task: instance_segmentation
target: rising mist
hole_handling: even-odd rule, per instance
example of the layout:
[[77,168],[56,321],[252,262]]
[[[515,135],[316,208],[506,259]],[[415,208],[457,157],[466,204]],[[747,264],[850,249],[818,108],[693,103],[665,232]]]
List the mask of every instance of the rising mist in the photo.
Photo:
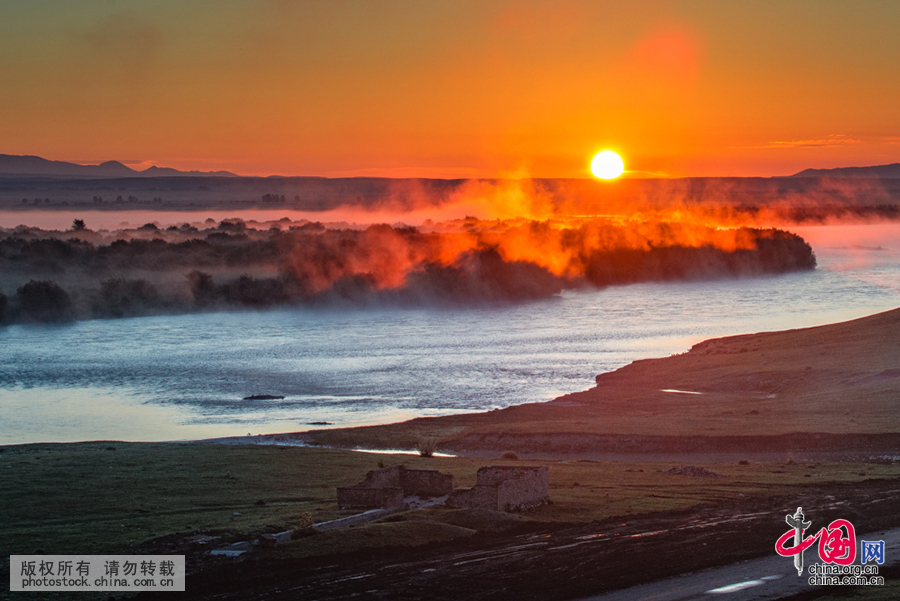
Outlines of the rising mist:
[[723,229],[688,223],[612,218],[486,221],[470,218],[418,227],[380,224],[360,229],[327,227],[317,222],[281,220],[251,227],[239,218],[160,228],[155,224],[109,232],[92,232],[80,221],[64,232],[23,227],[0,231],[0,308],[4,322],[40,322],[238,308],[258,308],[278,306],[438,306],[450,304],[513,302],[549,297],[567,288],[596,287],[639,282],[754,276],[815,268],[815,258],[809,245],[798,236],[776,229],[737,228]]

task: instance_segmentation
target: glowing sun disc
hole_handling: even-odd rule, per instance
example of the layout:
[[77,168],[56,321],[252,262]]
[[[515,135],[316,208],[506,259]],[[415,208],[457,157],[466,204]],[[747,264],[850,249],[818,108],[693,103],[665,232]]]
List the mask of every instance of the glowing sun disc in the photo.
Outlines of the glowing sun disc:
[[591,164],[591,171],[594,176],[603,179],[614,179],[620,176],[624,171],[624,163],[621,157],[615,152],[608,150],[604,150],[593,157]]

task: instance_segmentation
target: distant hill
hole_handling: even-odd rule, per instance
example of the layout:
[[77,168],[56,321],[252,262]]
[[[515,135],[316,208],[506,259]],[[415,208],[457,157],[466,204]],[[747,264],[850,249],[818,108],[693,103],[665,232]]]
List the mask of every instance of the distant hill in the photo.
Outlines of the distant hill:
[[859,167],[847,167],[827,169],[807,169],[788,177],[861,177],[884,178],[900,178],[900,163],[895,163],[886,165]]
[[80,178],[154,177],[191,176],[210,176],[237,177],[233,173],[222,171],[211,172],[189,171],[180,171],[175,169],[152,166],[142,171],[135,170],[117,161],[109,161],[96,165],[82,165],[61,161],[54,161],[35,156],[6,155],[0,154],[0,177],[9,176],[26,176]]

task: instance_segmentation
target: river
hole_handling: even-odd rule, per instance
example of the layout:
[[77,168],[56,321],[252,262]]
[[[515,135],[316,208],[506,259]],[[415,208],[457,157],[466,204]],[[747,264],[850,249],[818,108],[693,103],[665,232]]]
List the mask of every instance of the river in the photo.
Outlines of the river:
[[[593,386],[595,375],[643,358],[668,356],[710,337],[824,324],[855,318],[900,306],[900,224],[790,228],[811,242],[820,263],[815,271],[748,279],[677,283],[650,283],[566,292],[555,298],[519,304],[448,309],[282,310],[196,314],[78,322],[70,325],[10,326],[0,329],[0,444],[107,439],[140,441],[193,439],[218,436],[296,431],[322,427],[385,423],[414,417],[476,411],[545,400]],[[277,395],[284,399],[242,400],[257,394]]]

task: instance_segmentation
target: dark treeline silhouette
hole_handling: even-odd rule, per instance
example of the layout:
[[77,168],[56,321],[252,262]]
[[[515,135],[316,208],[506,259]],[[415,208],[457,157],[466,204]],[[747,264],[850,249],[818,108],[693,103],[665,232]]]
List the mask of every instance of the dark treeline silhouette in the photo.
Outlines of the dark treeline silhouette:
[[851,206],[835,204],[795,205],[783,205],[752,205],[737,207],[721,207],[705,211],[709,217],[717,216],[725,223],[751,223],[755,220],[781,224],[816,225],[835,223],[865,223],[881,221],[895,221],[900,219],[900,204],[878,204]]
[[241,219],[228,219],[202,230],[190,225],[160,229],[155,223],[102,236],[77,221],[69,232],[48,232],[28,227],[0,233],[0,322],[55,322],[95,317],[108,318],[205,310],[286,306],[358,306],[374,304],[429,306],[448,304],[510,302],[549,297],[567,288],[640,282],[754,276],[815,268],[815,258],[809,245],[796,235],[779,230],[742,228],[727,230],[678,223],[648,222],[622,224],[601,220],[567,224],[519,220],[507,222],[468,219],[436,232],[404,226],[373,225],[364,229],[329,229],[317,223],[277,224],[265,230],[248,227]]
[[646,250],[623,249],[593,253],[586,262],[585,277],[592,285],[601,286],[649,281],[693,280],[721,277],[757,276],[810,269],[815,266],[815,259],[808,245],[798,237],[789,234],[757,238],[755,248],[728,251],[710,246],[691,248],[680,246],[659,247]]
[[17,289],[16,298],[19,319],[28,322],[62,322],[74,319],[72,299],[69,294],[53,281],[38,281],[32,280]]

